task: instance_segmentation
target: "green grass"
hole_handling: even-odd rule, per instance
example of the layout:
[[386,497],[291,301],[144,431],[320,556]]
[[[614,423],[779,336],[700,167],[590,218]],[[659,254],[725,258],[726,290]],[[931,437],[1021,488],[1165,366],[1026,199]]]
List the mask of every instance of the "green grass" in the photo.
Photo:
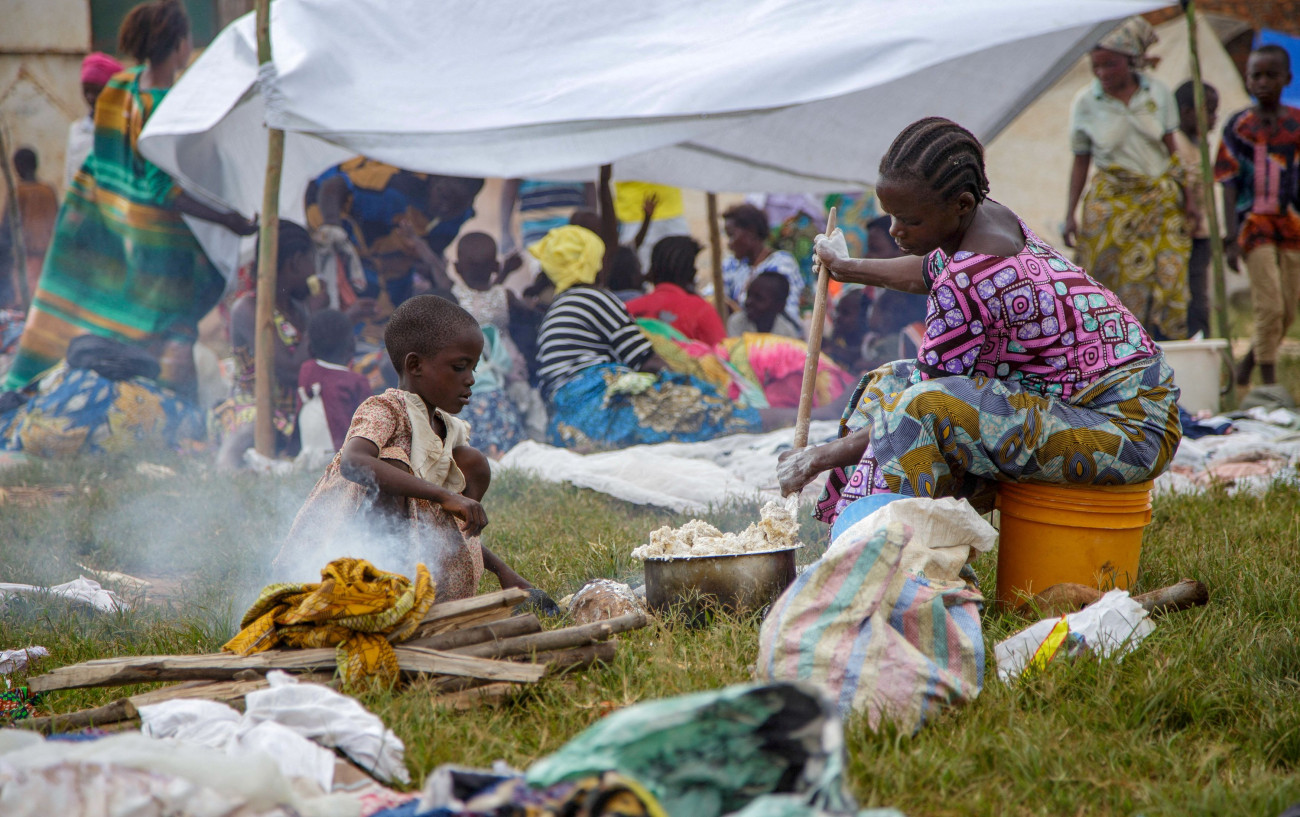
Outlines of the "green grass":
[[[872,732],[858,719],[846,724],[851,788],[865,806],[894,806],[911,815],[1014,814],[1276,815],[1300,796],[1300,492],[1280,487],[1262,497],[1162,498],[1147,536],[1138,589],[1152,589],[1191,575],[1210,585],[1210,606],[1161,618],[1152,637],[1121,663],[1088,659],[1057,665],[1030,683],[1006,688],[994,677],[991,644],[1029,623],[1012,614],[990,613],[983,619],[990,663],[984,693],[972,705],[945,713],[916,736]],[[154,480],[137,474],[132,463],[102,460],[36,464],[0,472],[0,486],[72,486],[70,497],[34,507],[0,504],[0,580],[51,584],[77,577],[77,563],[131,574],[180,578],[183,594],[170,604],[103,616],[65,605],[12,599],[0,619],[0,648],[42,644],[53,652],[41,669],[108,655],[214,651],[231,633],[312,478],[216,477],[191,460],[158,460],[177,469],[176,479]],[[757,648],[758,619],[717,618],[699,630],[664,622],[624,636],[613,665],[531,687],[503,705],[459,713],[433,707],[427,688],[367,694],[363,700],[403,738],[415,781],[442,762],[484,767],[499,758],[520,767],[554,750],[607,712],[633,702],[748,681]],[[639,566],[627,555],[655,526],[684,522],[682,516],[633,506],[587,491],[503,473],[489,494],[487,544],[558,599],[594,576],[633,579]],[[56,692],[47,699],[51,710],[68,711],[107,702],[122,690]],[[757,517],[756,503],[739,503],[707,516],[722,527],[737,529]],[[982,583],[991,588],[996,557],[986,554],[975,563]],[[825,532],[805,515],[803,528],[810,539]],[[800,561],[814,559],[818,549],[807,548]]]

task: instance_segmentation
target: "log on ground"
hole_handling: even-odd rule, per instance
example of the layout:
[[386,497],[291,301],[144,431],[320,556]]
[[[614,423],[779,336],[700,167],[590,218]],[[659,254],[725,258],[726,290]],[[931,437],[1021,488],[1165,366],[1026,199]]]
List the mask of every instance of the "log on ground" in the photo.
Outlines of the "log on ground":
[[589,624],[488,642],[457,650],[457,654],[493,658],[506,658],[580,647],[604,641],[616,634],[644,627],[647,622],[647,616],[639,611],[614,618]]

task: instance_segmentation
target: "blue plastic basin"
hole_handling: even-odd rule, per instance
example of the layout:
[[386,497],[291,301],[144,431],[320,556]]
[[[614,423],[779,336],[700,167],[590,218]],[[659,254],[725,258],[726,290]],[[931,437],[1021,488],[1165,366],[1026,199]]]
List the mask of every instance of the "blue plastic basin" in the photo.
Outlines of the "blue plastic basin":
[[831,528],[831,542],[835,541],[841,534],[878,509],[896,500],[909,498],[904,495],[893,493],[881,493],[866,496],[856,500],[845,507],[844,511],[837,517]]

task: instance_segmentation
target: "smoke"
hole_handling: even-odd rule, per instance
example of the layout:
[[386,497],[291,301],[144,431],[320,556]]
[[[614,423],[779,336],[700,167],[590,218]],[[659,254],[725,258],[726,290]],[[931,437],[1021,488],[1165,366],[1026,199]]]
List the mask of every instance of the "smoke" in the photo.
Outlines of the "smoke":
[[439,586],[451,571],[467,569],[464,539],[451,526],[412,522],[403,498],[382,496],[370,473],[351,473],[348,483],[335,476],[331,489],[316,495],[307,514],[294,525],[320,472],[282,476],[214,473],[206,462],[196,462],[173,476],[151,480],[138,475],[105,486],[102,500],[85,509],[86,527],[79,535],[78,558],[89,567],[112,570],[177,584],[182,602],[211,607],[229,607],[236,619],[267,583],[319,581],[321,568],[336,558],[351,557],[368,560],[379,569],[413,577],[416,564],[424,563]]

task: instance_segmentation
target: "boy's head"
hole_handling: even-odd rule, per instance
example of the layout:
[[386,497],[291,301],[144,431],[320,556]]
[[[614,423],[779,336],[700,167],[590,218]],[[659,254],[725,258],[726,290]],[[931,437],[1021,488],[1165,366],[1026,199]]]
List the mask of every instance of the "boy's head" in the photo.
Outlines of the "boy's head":
[[790,290],[790,284],[784,275],[776,272],[764,272],[755,277],[750,283],[747,289],[744,310],[748,318],[758,326],[770,328],[771,323],[783,312]]
[[[1180,130],[1190,137],[1194,137],[1199,133],[1194,98],[1194,83],[1189,80],[1180,85],[1176,90],[1174,95],[1179,108]],[[1213,131],[1217,122],[1217,110],[1219,99],[1217,91],[1213,86],[1207,83],[1204,87],[1206,105],[1207,125],[1208,131]]]
[[308,336],[309,351],[313,358],[340,365],[347,365],[355,354],[355,340],[352,324],[342,312],[334,309],[324,309],[313,315],[310,322]]
[[474,382],[473,373],[483,349],[484,339],[478,324],[470,314],[456,304],[433,295],[420,295],[404,301],[393,313],[385,330],[385,344],[403,389],[419,395],[428,405],[452,414],[459,413],[468,402]]
[[466,285],[475,290],[483,291],[489,288],[500,267],[497,255],[498,250],[496,241],[490,236],[481,232],[466,233],[458,242],[457,249],[456,270]]
[[13,156],[13,165],[16,172],[22,181],[35,181],[38,164],[37,156],[34,150],[25,147],[17,150]]
[[696,269],[696,258],[703,247],[690,236],[670,236],[659,240],[654,246],[651,254],[650,277],[654,284],[673,284],[688,292],[694,292]]
[[1267,44],[1252,51],[1247,62],[1246,75],[1246,84],[1248,92],[1263,106],[1271,107],[1279,105],[1283,91],[1292,81],[1290,57],[1286,49],[1274,44]]

